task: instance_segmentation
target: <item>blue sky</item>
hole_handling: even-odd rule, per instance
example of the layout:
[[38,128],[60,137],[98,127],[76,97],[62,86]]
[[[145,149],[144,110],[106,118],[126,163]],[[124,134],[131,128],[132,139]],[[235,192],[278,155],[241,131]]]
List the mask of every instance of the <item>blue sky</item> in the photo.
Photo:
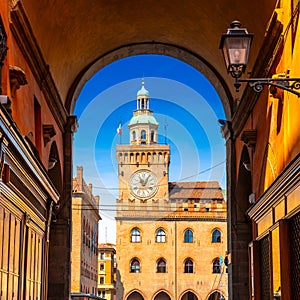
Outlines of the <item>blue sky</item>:
[[[150,109],[152,109],[159,124],[159,143],[169,143],[171,148],[171,159],[169,175],[169,181],[188,181],[217,180],[225,189],[225,142],[222,138],[217,120],[225,118],[221,102],[214,88],[204,76],[192,67],[174,58],[158,55],[140,55],[121,59],[103,68],[88,81],[82,90],[76,104],[74,114],[78,116],[79,127],[74,137],[74,173],[77,166],[83,166],[85,182],[93,184],[93,195],[100,195],[100,214],[103,220],[100,224],[100,242],[115,242],[114,213],[114,206],[117,195],[118,180],[115,153],[115,148],[118,143],[129,144],[129,133],[127,125],[136,106],[136,95],[141,86],[142,78],[144,78],[145,87],[150,93]],[[122,125],[123,133],[120,140],[116,130],[120,122]]]

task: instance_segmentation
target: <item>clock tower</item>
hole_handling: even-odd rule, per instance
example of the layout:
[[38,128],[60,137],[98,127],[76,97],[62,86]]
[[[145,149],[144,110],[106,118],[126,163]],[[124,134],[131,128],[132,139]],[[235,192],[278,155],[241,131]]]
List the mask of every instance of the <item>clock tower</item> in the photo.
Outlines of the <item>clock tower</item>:
[[[144,87],[144,81],[141,88],[137,93],[136,110],[134,110],[133,115],[128,125],[130,133],[130,144],[126,145],[118,145],[116,150],[118,165],[119,191],[118,204],[118,217],[126,216],[129,211],[135,207],[148,206],[150,210],[154,203],[159,203],[168,199],[168,174],[170,155],[170,149],[169,145],[158,145],[158,123],[154,116],[153,112],[150,108],[150,98],[148,90]],[[142,210],[140,210],[139,216],[142,217]]]
[[227,286],[226,275],[220,273],[220,254],[225,254],[226,243],[221,242],[221,233],[226,241],[226,205],[224,201],[221,188],[217,182],[169,182],[170,145],[158,144],[158,123],[150,107],[150,95],[142,82],[142,87],[137,93],[136,108],[129,123],[130,143],[126,145],[117,145],[116,152],[118,164],[119,193],[117,201],[116,226],[116,260],[117,264],[116,299],[121,300],[186,300],[211,299],[217,295],[225,294],[219,285]]

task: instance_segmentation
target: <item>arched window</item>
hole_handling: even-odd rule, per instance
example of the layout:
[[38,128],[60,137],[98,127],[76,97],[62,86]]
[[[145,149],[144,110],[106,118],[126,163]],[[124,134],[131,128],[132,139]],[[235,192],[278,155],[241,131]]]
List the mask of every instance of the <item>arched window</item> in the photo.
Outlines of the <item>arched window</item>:
[[185,260],[184,265],[184,273],[193,273],[193,261],[189,258]]
[[213,293],[209,296],[208,300],[225,300],[225,298],[221,292],[218,291]]
[[192,243],[193,241],[193,234],[192,230],[188,229],[184,232],[184,242],[187,243]]
[[197,296],[192,292],[190,291],[186,292],[181,298],[181,300],[198,300]]
[[156,242],[161,243],[167,242],[166,241],[166,234],[164,230],[162,229],[158,229],[156,233]]
[[213,273],[221,273],[220,261],[219,258],[215,258],[217,259],[214,259],[213,264]]
[[135,258],[131,260],[130,267],[130,272],[133,273],[139,273],[140,271],[140,263],[138,259]]
[[130,294],[127,298],[127,300],[144,300],[144,297],[139,293],[135,291],[134,292]]
[[132,140],[135,141],[136,139],[136,132],[134,130],[132,133]]
[[141,132],[141,140],[146,140],[146,132],[147,131],[143,130]]
[[171,300],[170,296],[166,293],[166,292],[162,291],[160,292],[155,296],[154,300]]
[[220,230],[216,229],[215,229],[212,234],[212,243],[220,243],[221,241],[221,234]]
[[166,262],[165,260],[161,258],[161,259],[158,260],[157,265],[157,273],[166,273]]
[[136,228],[134,228],[133,230],[132,228],[131,235],[131,242],[136,243],[137,243],[141,242],[141,237],[140,230]]
[[151,134],[151,142],[154,142],[154,131],[152,129]]

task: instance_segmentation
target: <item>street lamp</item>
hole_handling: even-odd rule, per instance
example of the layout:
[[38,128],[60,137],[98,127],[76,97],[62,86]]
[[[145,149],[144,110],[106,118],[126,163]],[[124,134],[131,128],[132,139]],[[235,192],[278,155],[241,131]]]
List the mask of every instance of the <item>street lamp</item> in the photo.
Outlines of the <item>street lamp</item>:
[[300,78],[290,78],[286,77],[282,78],[258,78],[240,79],[246,68],[248,61],[248,57],[252,41],[254,34],[249,34],[246,28],[240,28],[242,24],[238,21],[234,21],[230,24],[231,28],[228,28],[227,33],[222,35],[219,49],[222,49],[223,54],[227,70],[235,80],[234,86],[235,86],[237,93],[241,85],[240,82],[248,82],[250,86],[257,92],[261,92],[263,88],[263,85],[268,85],[276,87],[290,92],[300,97],[300,92],[296,91],[300,89]]

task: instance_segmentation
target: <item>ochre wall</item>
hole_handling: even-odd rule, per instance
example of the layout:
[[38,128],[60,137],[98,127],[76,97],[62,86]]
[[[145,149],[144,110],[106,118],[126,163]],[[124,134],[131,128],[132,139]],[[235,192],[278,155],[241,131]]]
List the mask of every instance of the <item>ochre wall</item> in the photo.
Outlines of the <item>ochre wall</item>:
[[[124,291],[123,300],[135,289],[141,290],[146,300],[150,300],[158,291],[163,290],[167,292],[173,299],[180,299],[179,296],[190,290],[194,292],[199,299],[205,299],[213,289],[227,290],[227,274],[225,273],[219,286],[220,274],[212,274],[212,260],[222,255],[224,258],[227,245],[226,222],[210,221],[181,221],[180,219],[177,221],[141,221],[137,222],[123,221],[117,221],[117,228],[118,235],[117,246],[117,268],[120,273],[120,278]],[[140,229],[141,233],[141,243],[130,243],[130,232],[135,227]],[[167,265],[167,273],[156,273],[156,263],[159,258],[165,258]],[[184,273],[184,260],[189,257],[194,260],[194,274]],[[166,243],[157,243],[155,240],[155,233],[158,228],[163,228],[166,232]],[[139,259],[141,269],[140,273],[130,273],[130,260],[135,257]],[[184,232],[188,227],[194,232],[194,243],[183,243]],[[220,229],[222,236],[222,243],[212,243],[211,238],[212,231],[216,228]]]

